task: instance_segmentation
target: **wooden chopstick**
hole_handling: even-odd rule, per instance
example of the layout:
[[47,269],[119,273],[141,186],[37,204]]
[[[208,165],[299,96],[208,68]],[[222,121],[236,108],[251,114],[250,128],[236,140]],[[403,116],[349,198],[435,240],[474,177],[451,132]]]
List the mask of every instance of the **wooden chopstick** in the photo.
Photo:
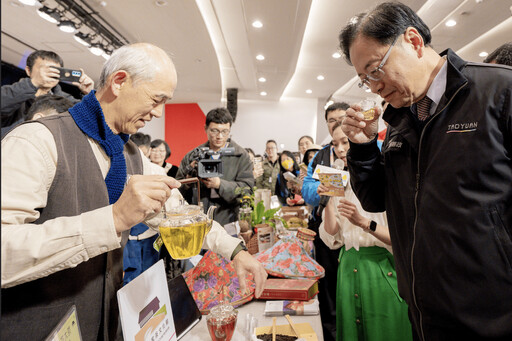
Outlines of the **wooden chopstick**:
[[289,323],[292,329],[295,334],[295,336],[299,338],[300,336],[296,329],[294,324],[291,319],[290,315],[286,314],[285,317]]
[[272,341],[276,341],[276,317],[273,317],[272,334]]

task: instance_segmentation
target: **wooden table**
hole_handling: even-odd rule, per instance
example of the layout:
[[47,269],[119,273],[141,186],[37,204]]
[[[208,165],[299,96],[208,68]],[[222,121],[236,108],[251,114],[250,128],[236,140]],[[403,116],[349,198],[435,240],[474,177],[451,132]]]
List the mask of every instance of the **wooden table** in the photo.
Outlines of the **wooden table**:
[[[263,326],[272,326],[272,317],[264,317],[265,301],[254,300],[238,308],[237,307],[238,313],[237,323],[232,341],[244,341],[248,340],[244,334],[244,330],[246,325],[246,318],[247,314],[251,314],[259,321],[256,327]],[[203,315],[201,321],[191,330],[180,339],[180,341],[210,341],[211,339],[206,324],[206,315]],[[292,316],[293,322],[296,323],[309,323],[317,334],[318,340],[323,340],[323,335],[320,315],[316,315],[312,316]],[[284,316],[278,316],[276,323],[278,325],[289,324]]]

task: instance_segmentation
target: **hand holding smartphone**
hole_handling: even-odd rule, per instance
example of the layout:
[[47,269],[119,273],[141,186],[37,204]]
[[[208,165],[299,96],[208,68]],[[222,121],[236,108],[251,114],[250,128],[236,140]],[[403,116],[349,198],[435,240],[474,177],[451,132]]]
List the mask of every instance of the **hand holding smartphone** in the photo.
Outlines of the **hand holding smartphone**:
[[61,81],[70,82],[76,82],[78,83],[82,75],[82,71],[81,70],[77,70],[59,67],[53,67],[59,70],[60,74],[59,80]]

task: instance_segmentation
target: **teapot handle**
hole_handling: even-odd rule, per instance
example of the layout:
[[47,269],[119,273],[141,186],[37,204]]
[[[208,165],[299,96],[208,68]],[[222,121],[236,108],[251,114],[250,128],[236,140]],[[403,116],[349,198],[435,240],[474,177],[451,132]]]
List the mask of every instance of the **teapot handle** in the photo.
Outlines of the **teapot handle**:
[[206,232],[207,234],[210,230],[213,224],[213,214],[215,210],[218,207],[214,206],[210,206],[208,209],[207,213],[208,223],[208,227]]
[[189,178],[178,180],[181,184],[185,184],[196,183],[197,187],[198,206],[201,201],[200,190],[200,181],[198,177],[191,177],[193,178]]

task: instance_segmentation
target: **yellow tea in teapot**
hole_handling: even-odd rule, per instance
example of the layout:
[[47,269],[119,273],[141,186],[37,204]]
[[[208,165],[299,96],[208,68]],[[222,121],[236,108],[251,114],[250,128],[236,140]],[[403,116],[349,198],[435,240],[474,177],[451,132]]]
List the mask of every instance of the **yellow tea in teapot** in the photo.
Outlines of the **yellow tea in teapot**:
[[199,254],[206,234],[209,230],[212,222],[206,221],[199,222],[190,224],[183,226],[160,226],[159,228],[160,234],[169,253],[174,259],[186,259]]

